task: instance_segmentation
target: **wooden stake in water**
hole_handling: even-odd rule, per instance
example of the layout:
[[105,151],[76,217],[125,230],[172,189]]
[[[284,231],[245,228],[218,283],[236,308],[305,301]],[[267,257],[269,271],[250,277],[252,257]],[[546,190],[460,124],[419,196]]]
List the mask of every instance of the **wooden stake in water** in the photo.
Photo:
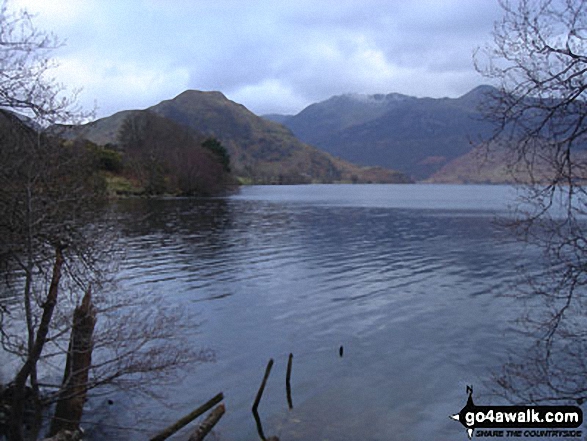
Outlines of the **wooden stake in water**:
[[270,359],[267,365],[264,376],[253,405],[252,410],[256,423],[259,436],[264,441],[266,441],[265,435],[264,435],[261,421],[257,409],[263,394],[265,386],[271,371],[274,361],[273,359]]
[[288,405],[290,410],[293,409],[293,405],[291,393],[291,382],[290,384],[293,358],[293,354],[291,353],[290,352],[289,356],[287,368],[286,381],[286,389]]

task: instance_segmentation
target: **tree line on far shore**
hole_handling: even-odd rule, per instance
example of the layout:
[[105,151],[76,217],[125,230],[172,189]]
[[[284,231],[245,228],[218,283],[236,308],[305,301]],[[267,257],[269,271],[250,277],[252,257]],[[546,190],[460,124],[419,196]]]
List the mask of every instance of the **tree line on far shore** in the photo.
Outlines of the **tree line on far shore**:
[[231,174],[230,157],[226,148],[215,138],[206,137],[198,133],[192,133],[177,123],[148,111],[140,111],[127,116],[119,130],[116,145],[92,146],[98,156],[100,168],[106,172],[113,192],[120,194],[162,195],[197,196],[211,196],[225,193],[236,187],[236,180]]

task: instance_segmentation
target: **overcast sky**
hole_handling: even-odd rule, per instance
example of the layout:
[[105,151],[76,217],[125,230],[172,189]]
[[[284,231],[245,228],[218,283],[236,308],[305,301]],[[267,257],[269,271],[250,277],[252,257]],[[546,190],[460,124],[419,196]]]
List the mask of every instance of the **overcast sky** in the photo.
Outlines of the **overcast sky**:
[[97,104],[98,116],[107,116],[119,110],[145,108],[175,96],[187,89],[218,90],[258,114],[273,113],[297,113],[309,104],[343,93],[400,93],[423,97],[457,97],[486,81],[475,72],[472,61],[473,50],[491,41],[493,22],[500,18],[501,12],[496,0],[51,0],[11,0],[12,7],[24,7],[34,14],[36,27],[56,33],[67,44],[54,53],[60,66],[52,73],[69,88],[83,88],[79,101],[88,109]]

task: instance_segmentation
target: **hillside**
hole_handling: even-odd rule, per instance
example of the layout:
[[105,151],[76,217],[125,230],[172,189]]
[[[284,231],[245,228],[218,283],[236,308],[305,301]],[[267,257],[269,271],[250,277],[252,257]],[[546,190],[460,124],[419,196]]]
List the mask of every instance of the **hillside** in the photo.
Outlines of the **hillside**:
[[[539,182],[552,182],[553,176],[557,176],[556,161],[553,157],[556,150],[547,146],[537,155],[533,156],[529,154],[527,158],[520,158],[517,151],[512,148],[506,148],[506,144],[479,145],[466,154],[453,160],[431,176],[425,181],[429,183],[487,184],[527,184]],[[579,149],[570,154],[574,165],[573,169],[576,182],[585,182],[586,178],[587,151]]]
[[514,158],[511,157],[511,153],[493,148],[488,149],[485,145],[481,145],[445,165],[426,180],[426,182],[433,183],[483,184],[495,184],[529,182],[529,176],[527,172],[520,166],[516,167],[509,165],[515,163]]
[[488,134],[491,129],[489,123],[485,122],[477,109],[480,103],[493,89],[487,86],[481,86],[457,99],[417,98],[399,94],[377,95],[341,95],[309,106],[296,115],[290,117],[266,116],[271,119],[279,119],[300,139],[336,156],[358,164],[392,167],[401,171],[418,180],[426,179],[451,161],[471,151],[475,142]]
[[127,119],[147,111],[164,119],[197,137],[216,137],[230,153],[231,167],[235,175],[247,182],[256,183],[272,183],[277,184],[319,182],[353,182],[404,183],[410,181],[403,173],[379,167],[358,166],[325,153],[299,141],[290,130],[278,123],[266,120],[255,115],[243,106],[228,100],[221,92],[205,92],[189,90],[170,100],[163,101],[145,111],[133,110],[126,110],[81,126],[61,128],[62,136],[69,138],[82,137],[99,145],[118,144],[121,127]]
[[120,129],[127,118],[139,115],[142,112],[138,110],[125,110],[116,113],[108,117],[99,119],[86,124],[75,126],[56,126],[53,130],[62,137],[68,139],[81,138],[86,139],[98,145],[118,144],[118,136]]
[[243,106],[229,100],[221,92],[205,92],[189,90],[170,100],[164,101],[148,109],[205,135],[217,137],[229,151],[233,168],[236,174],[251,182],[260,183],[291,183],[347,181],[364,182],[408,182],[407,178],[400,173],[390,170],[364,168],[342,161],[301,142],[283,125],[258,117]]
[[235,181],[221,157],[221,152],[215,152],[205,147],[206,136],[148,110],[132,110],[119,112],[111,116],[81,126],[53,126],[53,132],[63,138],[75,141],[86,140],[92,143],[103,163],[107,164],[109,182],[116,182],[114,190],[118,193],[147,194],[209,195],[222,194],[234,187]]

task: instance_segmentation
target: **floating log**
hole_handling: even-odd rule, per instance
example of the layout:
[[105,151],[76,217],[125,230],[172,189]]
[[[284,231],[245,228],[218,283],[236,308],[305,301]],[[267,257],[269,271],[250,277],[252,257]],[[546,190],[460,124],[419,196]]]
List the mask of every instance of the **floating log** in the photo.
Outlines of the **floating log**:
[[158,434],[150,439],[150,441],[163,441],[191,422],[196,418],[204,413],[222,401],[224,397],[222,393],[220,393],[214,397],[210,400],[187,415],[182,418]]
[[222,403],[213,410],[199,426],[190,437],[187,441],[202,441],[205,437],[212,429],[217,423],[224,414],[225,412],[225,407]]

